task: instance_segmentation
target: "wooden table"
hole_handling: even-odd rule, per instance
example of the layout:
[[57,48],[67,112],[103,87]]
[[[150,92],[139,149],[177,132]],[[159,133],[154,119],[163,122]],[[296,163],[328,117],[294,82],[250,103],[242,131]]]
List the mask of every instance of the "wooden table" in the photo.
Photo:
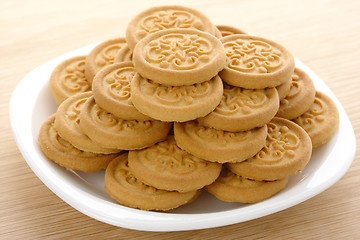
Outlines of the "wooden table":
[[[164,233],[135,231],[112,226],[90,218],[75,210],[50,191],[37,177],[28,166],[17,148],[11,131],[8,112],[10,96],[18,82],[30,71],[42,63],[67,52],[89,44],[124,35],[127,24],[131,17],[151,6],[178,2],[172,1],[117,1],[113,0],[93,1],[82,1],[66,0],[57,1],[29,0],[0,1],[0,69],[1,91],[0,151],[0,239],[84,238],[105,239],[115,238],[124,239],[307,239],[360,239],[360,162],[359,147],[353,163],[343,178],[330,188],[309,200],[283,211],[264,217],[246,222],[223,227],[202,230]],[[293,54],[307,65],[322,78],[335,94],[348,113],[359,142],[360,134],[360,13],[360,1],[339,1],[321,0],[317,1],[253,0],[238,1],[234,0],[202,0],[194,1],[186,0],[181,3],[202,11],[216,24],[234,25],[244,30],[276,41],[286,46]]]

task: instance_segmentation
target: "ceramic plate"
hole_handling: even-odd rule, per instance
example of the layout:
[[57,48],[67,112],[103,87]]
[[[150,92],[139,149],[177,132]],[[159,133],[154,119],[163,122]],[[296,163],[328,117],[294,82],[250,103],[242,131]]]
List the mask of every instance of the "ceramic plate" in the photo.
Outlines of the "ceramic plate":
[[296,66],[306,72],[313,79],[316,89],[325,93],[333,99],[339,109],[340,119],[339,129],[330,142],[314,151],[310,162],[304,170],[291,178],[286,188],[278,194],[267,200],[253,204],[244,204],[223,202],[204,191],[196,201],[169,212],[159,212],[143,211],[122,206],[118,204],[108,196],[104,189],[104,171],[96,173],[85,173],[77,171],[68,170],[57,165],[47,159],[40,150],[37,140],[40,127],[47,117],[56,112],[57,106],[50,93],[48,79],[55,66],[64,60],[73,56],[88,54],[95,44],[74,51],[47,62],[35,69],[22,79],[14,91],[10,103],[10,119],[13,132],[17,145],[28,164],[34,172],[48,188],[70,205],[79,211],[93,218],[106,223],[125,228],[149,231],[173,231],[202,229],[233,224],[265,216],[293,206],[318,194],[332,185],[342,177],[350,166],[355,154],[355,136],[350,122],[342,106],[331,91],[320,78],[301,62],[296,59]]

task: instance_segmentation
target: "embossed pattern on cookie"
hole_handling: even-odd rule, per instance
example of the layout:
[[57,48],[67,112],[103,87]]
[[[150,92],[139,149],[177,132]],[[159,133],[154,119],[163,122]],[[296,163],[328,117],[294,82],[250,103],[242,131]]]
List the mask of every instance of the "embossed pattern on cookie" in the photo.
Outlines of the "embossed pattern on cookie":
[[268,130],[265,147],[258,152],[255,156],[239,163],[234,163],[227,164],[231,171],[237,174],[251,179],[262,180],[274,180],[281,179],[285,177],[293,175],[304,168],[310,159],[312,150],[311,140],[307,133],[298,125],[286,119],[275,117],[271,122],[267,124]]
[[92,83],[92,81],[97,72],[101,70],[103,68],[114,63],[115,61],[115,57],[120,50],[125,44],[126,46],[126,42],[125,38],[121,37],[122,38],[111,39],[103,42],[98,45],[87,55],[86,60],[86,76],[89,83]]
[[244,160],[253,156],[265,146],[265,144],[267,133],[267,128],[265,124],[263,127],[241,132],[229,132],[203,126],[194,121],[183,123],[174,123],[174,135],[178,146],[197,157],[213,162],[225,163],[226,162],[239,162]]
[[158,31],[169,29],[196,29],[202,31],[208,32],[211,34],[215,34],[214,26],[206,16],[200,12],[194,9],[186,7],[180,6],[161,6],[157,7],[154,7],[142,12],[132,19],[128,25],[126,32],[126,39],[128,43],[130,49],[134,50],[136,43],[150,34],[154,33]]
[[136,108],[141,112],[153,118],[165,121],[175,121],[182,122],[192,120],[206,115],[212,111],[219,103],[222,97],[223,91],[223,85],[221,79],[217,76],[208,81],[191,85],[179,86],[171,86],[160,84],[148,79],[141,77],[140,74],[136,74],[131,84],[131,99]]
[[293,119],[299,116],[308,110],[314,101],[316,91],[312,80],[305,72],[300,69],[296,68],[292,76],[292,82],[291,87],[289,92],[280,102],[279,109],[276,116],[288,119]]
[[317,147],[328,142],[333,136],[336,132],[338,128],[339,124],[339,114],[336,106],[334,102],[325,94],[318,91],[317,90],[314,102],[311,106],[305,113],[293,120],[296,123],[302,127],[309,135],[312,141],[313,148]]
[[129,166],[134,175],[143,182],[154,187],[171,191],[187,192],[199,189],[213,182],[219,176],[221,168],[221,164],[209,162],[194,156],[181,149],[177,146],[173,136],[169,136],[166,140],[149,147],[142,150],[129,152]]
[[113,199],[117,200],[121,204],[127,206],[144,210],[161,210],[163,211],[172,209],[192,201],[199,195],[199,191],[194,191],[185,193],[181,193],[173,191],[169,192],[170,191],[161,190],[145,184],[136,178],[129,169],[127,155],[129,154],[123,154],[111,162],[106,170],[105,177],[105,189]]
[[264,38],[242,34],[234,34],[221,38],[226,51],[227,61],[225,69],[220,72],[220,77],[229,84],[240,87],[252,89],[260,89],[268,87],[275,87],[283,83],[291,77],[295,65],[293,57],[289,51],[279,44]]
[[77,56],[68,59],[59,64],[54,70],[51,75],[49,82],[52,95],[57,104],[60,105],[63,101],[69,97],[78,93],[85,92],[91,90],[91,86],[86,79],[85,74],[85,56]]
[[221,174],[217,180],[213,183],[205,187],[206,190],[215,196],[222,201],[233,202],[250,203],[254,203],[262,201],[274,195],[283,189],[287,185],[288,177],[283,179],[274,181],[258,181],[245,178],[241,176],[237,175],[230,171],[224,166]]
[[54,126],[55,114],[49,117],[42,125],[40,129],[39,136],[39,142],[40,148],[47,158],[53,161],[63,167],[75,170],[79,170],[85,172],[96,172],[107,167],[108,163],[118,155],[116,154],[99,154],[80,150],[75,147],[69,142],[61,137],[58,133]]
[[223,96],[220,103],[213,112],[202,118],[197,119],[202,125],[226,131],[243,131],[262,126],[271,120],[277,112],[279,107],[279,103],[278,94],[275,88],[259,89],[245,89],[224,84]]
[[116,63],[106,67],[97,73],[94,79],[92,89],[93,87],[93,92],[96,103],[103,109],[115,115],[116,116],[125,120],[142,120],[140,121],[150,120],[151,118],[139,112],[134,106],[131,100],[130,84],[136,72],[131,62],[123,62],[121,63]]
[[226,58],[224,49],[219,39],[214,36],[204,32],[188,29],[171,29],[157,32],[141,40],[137,45],[133,53],[133,61],[136,71],[144,77],[152,80],[158,83],[173,86],[189,85],[202,82],[207,81],[216,75],[225,65]]
[[99,153],[112,153],[119,152],[119,150],[111,148],[107,148],[93,141],[84,133],[80,127],[80,113],[82,112],[84,104],[89,97],[92,96],[92,91],[83,93],[79,93],[70,97],[63,102],[59,107],[56,113],[55,127],[59,133],[60,136],[68,141],[77,148],[85,151]]
[[84,105],[83,111],[80,114],[81,124],[81,128],[92,140],[110,148],[116,148],[125,150],[140,149],[151,145],[165,139],[172,124],[153,120],[140,121],[136,120],[125,120],[117,117],[101,108],[96,103],[94,97],[90,97]]

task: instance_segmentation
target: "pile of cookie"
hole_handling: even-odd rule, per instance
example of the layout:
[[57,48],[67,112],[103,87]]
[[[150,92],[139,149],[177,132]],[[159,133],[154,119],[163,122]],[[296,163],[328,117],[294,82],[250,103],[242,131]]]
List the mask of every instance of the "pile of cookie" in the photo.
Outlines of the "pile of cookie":
[[216,26],[203,14],[197,10],[181,6],[161,6],[148,9],[133,18],[128,25],[125,37],[105,41],[94,47],[88,55],[70,58],[55,68],[50,79],[50,89],[55,101],[59,104],[57,111],[44,122],[39,132],[39,145],[45,155],[51,160],[64,167],[85,172],[95,172],[105,168],[105,189],[111,197],[123,205],[144,210],[169,210],[194,201],[203,189],[224,201],[247,203],[254,203],[267,199],[286,187],[289,177],[304,169],[311,157],[312,149],[328,142],[338,130],[339,118],[336,106],[328,96],[315,90],[312,79],[303,71],[295,66],[294,58],[286,48],[271,40],[249,34],[232,26]]

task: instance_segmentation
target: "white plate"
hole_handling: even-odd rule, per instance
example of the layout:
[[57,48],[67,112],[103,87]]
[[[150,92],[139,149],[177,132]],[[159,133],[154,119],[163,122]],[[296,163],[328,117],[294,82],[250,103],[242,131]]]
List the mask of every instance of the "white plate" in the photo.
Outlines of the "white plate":
[[56,112],[57,106],[53,99],[49,90],[48,79],[54,67],[64,60],[73,56],[87,54],[96,44],[73,51],[48,62],[35,69],[22,79],[13,93],[10,104],[10,120],[14,136],[20,151],[30,167],[46,186],[71,206],[85,214],[100,221],[117,226],[131,229],[151,231],[175,231],[201,229],[222,226],[241,222],[257,218],[277,212],[295,205],[308,199],[318,194],[332,185],[342,177],[349,167],[355,155],[355,136],[350,122],[342,106],[331,91],[320,78],[301,62],[296,59],[296,66],[308,73],[314,82],[316,89],[325,93],[333,99],[339,109],[340,117],[339,129],[330,142],[314,151],[310,162],[304,170],[291,178],[287,187],[278,194],[267,200],[254,204],[243,204],[222,202],[204,191],[196,201],[169,212],[162,213],[158,212],[143,211],[122,206],[118,204],[108,196],[104,189],[104,171],[96,173],[87,173],[77,172],[60,167],[47,159],[40,150],[37,140],[40,127],[47,117]]

